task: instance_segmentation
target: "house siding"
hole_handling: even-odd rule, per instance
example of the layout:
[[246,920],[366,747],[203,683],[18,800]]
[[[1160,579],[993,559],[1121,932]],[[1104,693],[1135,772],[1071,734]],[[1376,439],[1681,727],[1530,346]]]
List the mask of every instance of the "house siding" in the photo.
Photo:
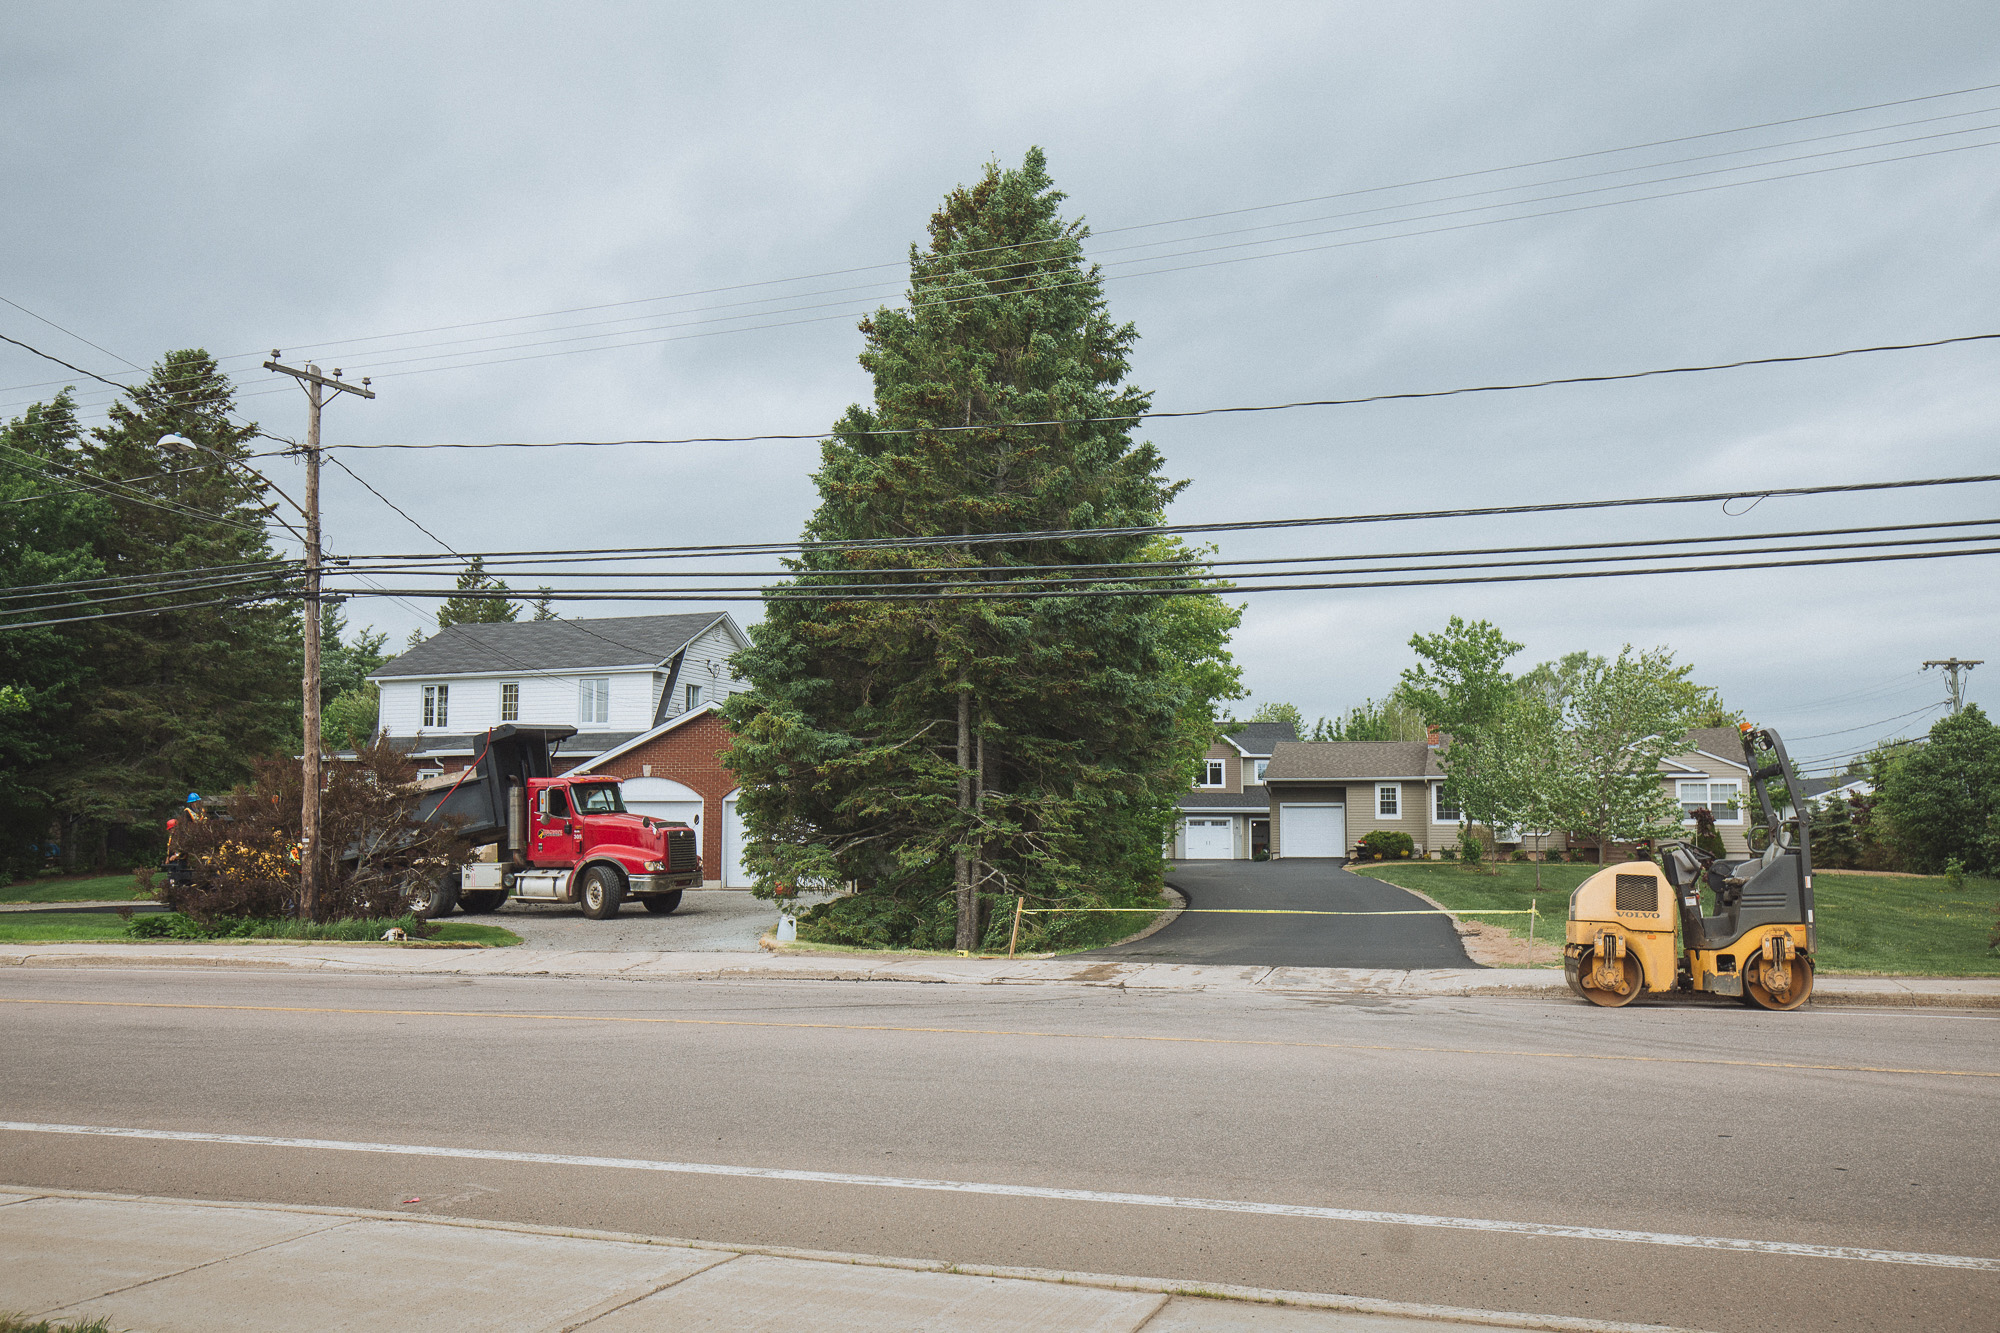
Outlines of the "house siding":
[[749,684],[733,675],[729,660],[740,648],[725,622],[718,622],[691,642],[683,652],[680,669],[673,683],[674,697],[665,701],[664,713],[659,712],[659,688],[664,688],[664,676],[652,695],[653,715],[667,720],[686,712],[686,690],[689,685],[701,686],[701,704],[718,704],[731,695],[749,689]]
[[[520,717],[514,720],[526,725],[581,725],[581,679],[608,678],[610,682],[608,721],[588,724],[587,730],[636,732],[652,726],[652,700],[657,697],[656,671],[583,673],[560,676],[497,673],[489,676],[459,676],[441,680],[395,679],[381,682],[380,726],[384,734],[394,737],[413,736],[420,730],[466,733],[482,731],[500,724],[500,696],[503,683],[520,684]],[[450,686],[447,727],[422,727],[422,690],[427,683]]]
[[[1347,807],[1347,835],[1350,846],[1357,844],[1366,833],[1383,830],[1406,833],[1411,837],[1420,855],[1427,852],[1431,844],[1432,831],[1429,783],[1385,781],[1353,782],[1347,788],[1353,796]],[[1395,786],[1398,790],[1399,813],[1393,817],[1379,816],[1378,786]]]
[[[1668,762],[1675,767],[1696,770],[1714,780],[1736,781],[1740,794],[1737,819],[1733,824],[1719,817],[1716,827],[1728,855],[1741,858],[1749,854],[1747,835],[1750,826],[1750,803],[1755,798],[1749,787],[1747,770],[1741,766],[1701,752],[1691,752],[1673,756]],[[1678,802],[1678,782],[1683,781],[1699,781],[1697,777],[1674,774],[1666,778],[1667,793]],[[1695,824],[1691,819],[1683,822],[1684,833],[1690,840],[1694,836]]]

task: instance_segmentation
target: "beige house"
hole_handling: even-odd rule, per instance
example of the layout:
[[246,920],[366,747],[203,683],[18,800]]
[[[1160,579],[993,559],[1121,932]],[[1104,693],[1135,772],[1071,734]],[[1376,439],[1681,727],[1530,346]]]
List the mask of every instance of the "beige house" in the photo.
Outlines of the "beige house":
[[1263,776],[1274,745],[1296,741],[1296,731],[1287,723],[1248,723],[1231,729],[1209,748],[1193,791],[1180,798],[1181,820],[1167,855],[1178,860],[1251,859],[1268,845],[1270,803]]
[[[1364,834],[1383,829],[1408,833],[1419,856],[1433,855],[1458,841],[1461,812],[1451,804],[1436,747],[1422,742],[1313,742],[1277,741],[1264,768],[1270,854],[1274,857],[1348,857]],[[1695,808],[1710,808],[1729,855],[1746,856],[1748,774],[1735,728],[1710,728],[1689,733],[1686,749],[1661,765],[1661,781],[1683,810],[1685,831],[1693,837]],[[1515,829],[1501,829],[1494,840],[1504,852],[1523,847],[1532,852],[1565,850],[1568,841],[1560,831],[1542,835]]]

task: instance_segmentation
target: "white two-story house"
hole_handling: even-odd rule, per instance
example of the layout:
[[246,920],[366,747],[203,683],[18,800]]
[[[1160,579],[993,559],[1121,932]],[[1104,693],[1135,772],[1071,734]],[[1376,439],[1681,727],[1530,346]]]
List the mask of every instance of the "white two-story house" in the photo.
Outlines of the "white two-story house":
[[421,770],[439,772],[469,766],[483,731],[502,723],[576,726],[578,734],[561,744],[557,767],[561,771],[625,744],[673,718],[749,688],[730,668],[730,658],[750,642],[728,613],[702,612],[586,620],[551,620],[453,625],[386,663],[368,678],[380,688],[379,733],[406,748]]

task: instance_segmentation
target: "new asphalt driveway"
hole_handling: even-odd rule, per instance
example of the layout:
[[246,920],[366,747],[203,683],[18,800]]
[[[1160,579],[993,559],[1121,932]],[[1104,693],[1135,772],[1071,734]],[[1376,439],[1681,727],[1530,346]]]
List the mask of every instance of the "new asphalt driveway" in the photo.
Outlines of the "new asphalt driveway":
[[1441,916],[1347,916],[1207,914],[1198,909],[1248,909],[1358,913],[1425,911],[1431,904],[1383,881],[1349,873],[1334,859],[1286,859],[1270,861],[1177,861],[1165,878],[1188,899],[1191,909],[1148,938],[1086,956],[1181,963],[1399,969],[1468,968],[1473,966],[1449,917]]

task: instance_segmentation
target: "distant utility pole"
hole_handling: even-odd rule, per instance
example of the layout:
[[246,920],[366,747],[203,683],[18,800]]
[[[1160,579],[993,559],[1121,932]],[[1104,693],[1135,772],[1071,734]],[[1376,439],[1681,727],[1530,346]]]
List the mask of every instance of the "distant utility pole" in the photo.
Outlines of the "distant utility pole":
[[1963,698],[1960,674],[1982,664],[1983,660],[1964,660],[1954,658],[1942,660],[1931,660],[1923,663],[1923,669],[1942,668],[1947,674],[1949,698],[1954,716],[1962,712]]
[[306,490],[304,667],[302,685],[304,715],[301,884],[300,919],[311,920],[316,916],[319,883],[321,767],[321,534],[319,492],[321,414],[326,392],[354,394],[367,400],[375,397],[365,377],[359,386],[342,382],[337,368],[329,379],[312,363],[296,369],[279,363],[280,350],[272,349],[272,359],[263,364],[266,369],[293,377],[306,393],[309,404],[307,437],[303,452],[307,469]]

